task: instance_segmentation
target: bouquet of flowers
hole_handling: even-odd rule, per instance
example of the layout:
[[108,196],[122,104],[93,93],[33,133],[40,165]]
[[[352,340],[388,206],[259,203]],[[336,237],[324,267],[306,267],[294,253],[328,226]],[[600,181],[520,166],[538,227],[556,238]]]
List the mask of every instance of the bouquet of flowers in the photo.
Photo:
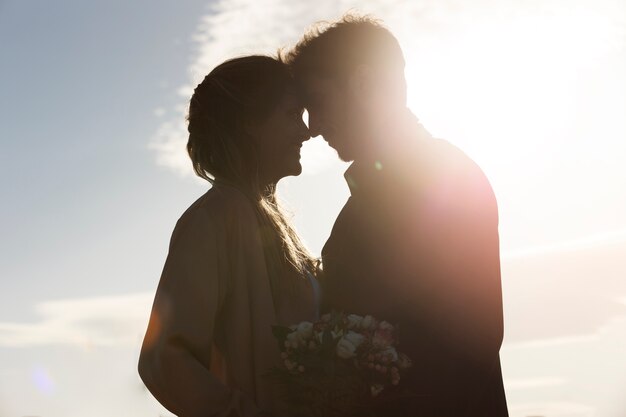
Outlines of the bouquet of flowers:
[[374,405],[385,397],[382,393],[387,387],[399,385],[403,371],[411,367],[411,359],[396,350],[397,342],[394,326],[371,316],[348,315],[334,312],[324,315],[316,323],[304,322],[289,327],[273,326],[273,333],[279,343],[283,365],[272,370],[270,375],[283,386],[290,417],[325,417],[359,415],[373,415]]

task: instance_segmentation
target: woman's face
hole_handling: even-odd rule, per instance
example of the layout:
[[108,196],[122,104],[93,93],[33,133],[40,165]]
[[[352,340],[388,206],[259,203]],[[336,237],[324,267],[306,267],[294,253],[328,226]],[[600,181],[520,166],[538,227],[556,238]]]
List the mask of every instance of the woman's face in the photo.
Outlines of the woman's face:
[[309,131],[303,120],[303,107],[295,95],[286,93],[266,119],[254,125],[251,131],[256,146],[259,165],[259,176],[264,183],[274,183],[285,176],[301,174],[302,169],[300,162],[300,152],[302,143],[310,138]]

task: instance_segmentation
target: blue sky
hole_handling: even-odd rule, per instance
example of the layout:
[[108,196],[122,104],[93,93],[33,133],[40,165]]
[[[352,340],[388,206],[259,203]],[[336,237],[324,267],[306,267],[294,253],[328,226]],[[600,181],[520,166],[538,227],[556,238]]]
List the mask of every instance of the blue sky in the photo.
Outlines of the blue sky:
[[2,148],[1,185],[5,203],[2,207],[2,265],[5,301],[0,308],[3,317],[18,318],[27,314],[31,307],[18,301],[122,292],[145,288],[159,269],[145,258],[157,242],[167,238],[173,216],[160,217],[169,209],[176,213],[188,202],[196,184],[183,181],[156,166],[147,145],[159,119],[153,114],[157,104],[177,99],[176,87],[184,82],[191,49],[188,40],[195,29],[195,18],[206,10],[206,3],[187,1],[184,8],[169,2],[104,2],[100,3],[21,1],[4,3],[0,11],[0,39],[2,51],[0,89],[4,98],[0,104]]
[[[208,188],[193,176],[184,154],[184,110],[190,91],[204,74],[222,60],[245,52],[271,52],[296,40],[308,25],[317,20],[334,18],[352,7],[381,16],[398,37],[406,54],[410,105],[431,132],[460,146],[482,166],[494,186],[500,206],[506,333],[502,359],[512,417],[543,415],[547,417],[623,416],[626,405],[620,395],[626,385],[626,265],[623,260],[626,249],[626,168],[626,93],[625,4],[621,0],[473,1],[471,5],[450,1],[334,1],[242,0],[167,2],[162,1],[104,2],[12,0],[0,2],[0,231],[0,416],[40,415],[44,417],[168,415],[142,388],[135,370],[137,353],[174,224],[184,209]],[[281,182],[280,191],[303,238],[318,254],[348,193],[341,174],[346,167],[318,137],[303,147],[304,175]]]

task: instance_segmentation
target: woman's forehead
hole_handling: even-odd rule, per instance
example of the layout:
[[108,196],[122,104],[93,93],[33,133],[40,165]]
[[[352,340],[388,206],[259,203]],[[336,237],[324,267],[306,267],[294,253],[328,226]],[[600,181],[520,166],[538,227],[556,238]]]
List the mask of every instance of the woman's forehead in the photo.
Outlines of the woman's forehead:
[[303,102],[301,97],[294,91],[288,91],[283,94],[283,95],[279,103],[279,105],[286,107],[303,107]]

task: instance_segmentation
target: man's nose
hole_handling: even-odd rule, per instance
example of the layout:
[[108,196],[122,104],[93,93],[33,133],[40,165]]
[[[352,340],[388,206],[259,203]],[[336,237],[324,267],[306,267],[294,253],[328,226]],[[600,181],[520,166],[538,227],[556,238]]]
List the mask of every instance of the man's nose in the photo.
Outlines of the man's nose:
[[300,137],[302,141],[303,142],[304,142],[310,139],[311,137],[309,129],[305,123],[304,124],[304,120],[303,119],[300,123],[299,130]]

